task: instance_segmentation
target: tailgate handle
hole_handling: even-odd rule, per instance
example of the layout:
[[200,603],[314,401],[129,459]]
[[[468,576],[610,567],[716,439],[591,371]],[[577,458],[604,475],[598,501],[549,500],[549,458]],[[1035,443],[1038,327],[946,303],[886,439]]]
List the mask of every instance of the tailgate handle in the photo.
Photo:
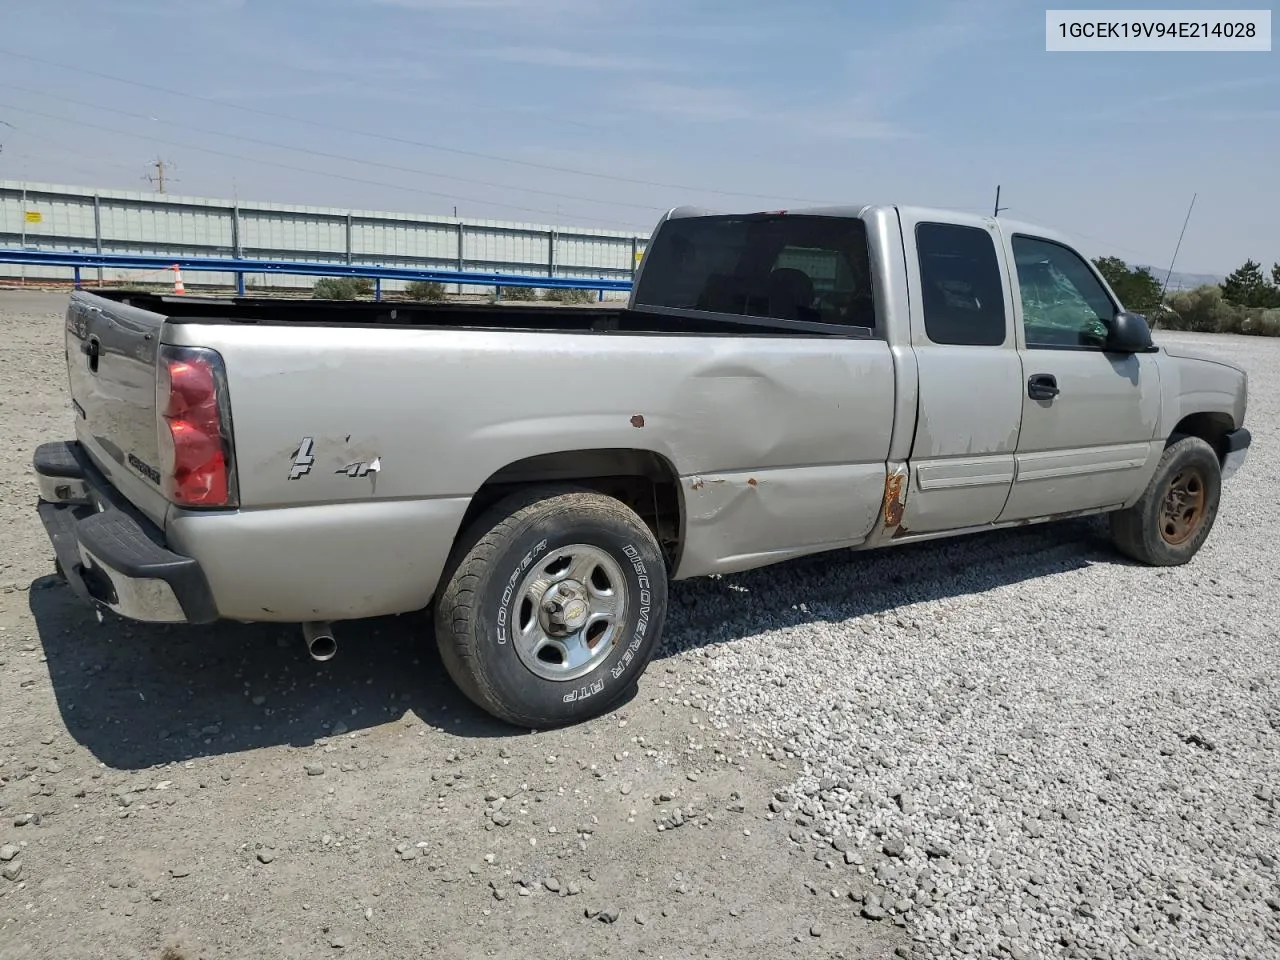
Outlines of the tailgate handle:
[[100,342],[96,336],[91,336],[82,343],[80,348],[87,358],[87,365],[91,372],[97,373],[99,364]]

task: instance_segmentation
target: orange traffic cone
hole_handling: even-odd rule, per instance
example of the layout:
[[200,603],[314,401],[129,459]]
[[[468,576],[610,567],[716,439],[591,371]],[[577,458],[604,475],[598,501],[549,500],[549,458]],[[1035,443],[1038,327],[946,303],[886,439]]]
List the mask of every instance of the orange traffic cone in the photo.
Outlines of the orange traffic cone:
[[174,275],[174,288],[173,292],[180,295],[185,293],[185,288],[182,277],[181,271],[179,265],[175,264],[172,268]]

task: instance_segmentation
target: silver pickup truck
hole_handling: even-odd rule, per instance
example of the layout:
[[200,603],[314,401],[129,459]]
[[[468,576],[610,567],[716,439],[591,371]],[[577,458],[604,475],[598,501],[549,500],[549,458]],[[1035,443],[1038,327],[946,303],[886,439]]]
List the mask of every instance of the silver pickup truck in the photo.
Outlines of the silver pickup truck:
[[677,207],[658,222],[626,308],[200,298],[99,291],[71,295],[64,334],[76,439],[42,445],[33,456],[40,506],[62,576],[82,599],[133,620],[199,623],[221,620],[298,622],[314,658],[334,656],[334,621],[422,611],[453,680],[479,706],[505,721],[535,727],[569,723],[603,712],[639,677],[660,641],[669,580],[735,572],[822,551],[875,548],[1106,511],[1118,550],[1148,565],[1182,564],[1195,556],[1215,523],[1222,481],[1242,464],[1248,449],[1246,373],[1236,367],[1153,345],[1146,320],[1125,310],[1096,270],[1061,235],[1006,220],[890,205],[727,215]]

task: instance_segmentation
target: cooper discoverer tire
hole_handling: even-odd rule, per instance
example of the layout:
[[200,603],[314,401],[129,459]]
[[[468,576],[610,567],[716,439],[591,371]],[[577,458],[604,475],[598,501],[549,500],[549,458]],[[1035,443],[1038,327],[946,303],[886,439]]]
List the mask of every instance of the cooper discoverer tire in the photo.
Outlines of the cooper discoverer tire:
[[1221,468],[1216,452],[1207,442],[1197,437],[1176,435],[1171,438],[1143,495],[1132,507],[1109,514],[1113,542],[1123,554],[1148,565],[1165,566],[1185,564],[1195,556],[1211,532],[1219,509],[1221,489]]
[[534,729],[576,723],[607,711],[635,683],[656,650],[665,617],[668,571],[654,534],[632,510],[613,498],[589,490],[558,486],[522,492],[502,501],[479,517],[465,533],[446,568],[434,610],[437,643],[448,674],[471,701],[500,720]]

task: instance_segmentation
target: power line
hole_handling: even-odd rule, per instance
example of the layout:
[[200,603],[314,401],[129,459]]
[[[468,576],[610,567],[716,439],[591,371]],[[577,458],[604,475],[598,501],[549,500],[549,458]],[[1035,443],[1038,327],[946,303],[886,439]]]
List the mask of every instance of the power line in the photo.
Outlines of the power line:
[[[559,198],[608,204],[613,202],[573,195],[507,185],[437,173],[428,170],[372,160],[368,160],[306,148],[295,147],[268,140],[223,132],[90,103],[11,84],[10,89],[43,96],[98,110],[202,133],[315,156],[425,176],[432,176],[491,187],[536,193]],[[204,147],[137,134],[18,107],[11,108],[64,123],[85,125],[123,135],[290,170],[442,198],[485,204],[560,218],[562,212],[496,202],[492,200],[452,195],[381,181],[364,179],[235,154]],[[1145,256],[1140,251],[1117,244],[1107,238],[1098,237],[1065,227],[1068,232],[1081,239],[1091,240],[1115,250]],[[580,215],[575,218],[616,226],[617,221]],[[659,208],[627,203],[614,204],[655,211]],[[1009,207],[999,207],[1000,189],[998,185],[996,215]],[[1029,211],[1026,216],[1034,220],[1049,222]],[[647,230],[652,227],[627,223],[621,225]],[[44,136],[52,144],[69,149]],[[956,208],[979,212],[979,208]],[[106,161],[122,169],[123,165]],[[24,129],[28,135],[40,136]],[[14,130],[19,129],[7,123]]]
[[[63,152],[73,157],[82,158],[82,153],[71,148],[57,140],[23,127],[19,127],[7,121],[0,120],[0,126],[6,127],[20,135],[42,141]],[[100,175],[100,170],[91,169],[75,161],[63,158],[61,161],[64,166],[94,177]],[[123,170],[135,171],[134,167],[125,165],[114,161],[97,158],[98,163],[116,167]],[[15,155],[27,160],[32,159],[31,152]],[[4,153],[4,144],[0,141],[0,154]]]
[[[557,126],[569,126],[599,134],[601,130],[601,122],[594,118],[590,121],[575,119],[568,110],[556,113],[539,111],[524,105],[515,106],[473,96],[460,95],[455,89],[450,89],[448,98],[451,103],[475,106],[528,120],[541,120]],[[689,145],[677,138],[646,132],[644,138],[646,142],[669,144],[683,150]],[[764,161],[768,163],[776,162],[760,153],[743,149],[739,146],[734,148],[734,156]],[[225,101],[214,99],[210,102],[225,106],[235,106]],[[617,114],[625,120],[627,114]],[[54,65],[47,61],[37,61]]]
[[441,173],[436,171],[350,156],[310,148],[298,147],[276,141],[230,133],[93,103],[10,83],[9,89],[140,120],[157,123],[223,138],[234,139],[263,146],[373,167],[500,189],[507,189],[558,198],[605,205],[626,207],[657,213],[664,209],[651,205],[601,199],[519,186]]
[[[549,210],[495,202],[493,200],[442,193],[385,181],[380,181],[269,160],[143,134],[130,133],[125,135],[138,139],[268,166],[356,183],[389,188],[422,195],[525,211],[553,217],[557,215]],[[73,125],[118,134],[123,133],[116,128],[81,120],[77,120],[0,102],[0,107]],[[617,226],[617,221],[578,215],[574,219],[582,219]],[[635,224],[625,224],[636,229],[650,230],[652,225],[643,228]]]
[[1070,225],[1064,224],[1052,218],[1046,218],[1038,216],[1032,211],[1025,211],[1024,215],[1027,220],[1059,229],[1075,238],[1082,240],[1090,240],[1108,249],[1135,255],[1145,259],[1148,255],[1140,251],[1117,244],[1107,238],[1092,235],[1073,229]]
[[[27,137],[42,141],[71,156],[80,159],[84,158],[83,150],[77,150],[58,140],[50,137],[43,133],[24,127],[20,128],[4,121],[0,123]],[[93,157],[95,163],[133,172],[136,167],[100,157]],[[99,172],[75,163],[70,163],[64,159],[63,163],[73,168],[96,176]]]
[[60,63],[1,48],[0,54],[158,92],[173,96],[209,103],[224,108],[234,109],[277,120],[282,120],[333,131],[474,158],[610,181],[675,190],[761,200],[779,200],[811,204],[828,204],[834,201],[725,190],[620,176],[496,155],[385,134],[340,127],[333,124],[222,101],[213,98]]

